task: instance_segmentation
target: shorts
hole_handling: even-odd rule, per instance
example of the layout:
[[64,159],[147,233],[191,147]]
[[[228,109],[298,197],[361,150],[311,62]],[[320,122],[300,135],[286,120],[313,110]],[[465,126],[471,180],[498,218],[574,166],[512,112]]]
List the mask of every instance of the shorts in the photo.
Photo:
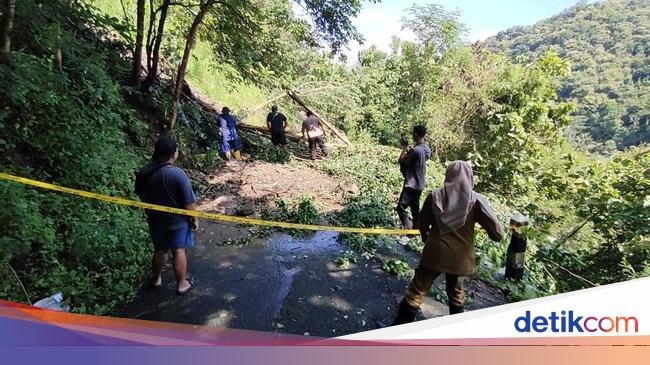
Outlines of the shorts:
[[170,230],[150,227],[150,236],[156,251],[160,251],[174,249],[185,249],[193,247],[195,242],[195,236],[194,232],[189,225],[188,226]]

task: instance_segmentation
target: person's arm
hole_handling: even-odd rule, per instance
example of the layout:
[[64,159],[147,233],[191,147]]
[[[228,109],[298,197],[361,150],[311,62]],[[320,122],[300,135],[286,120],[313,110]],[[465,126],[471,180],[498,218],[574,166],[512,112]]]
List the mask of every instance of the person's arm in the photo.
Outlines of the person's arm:
[[499,242],[504,239],[504,232],[503,227],[501,223],[496,216],[496,215],[487,201],[481,194],[477,194],[477,204],[479,204],[479,209],[477,209],[475,214],[477,214],[476,220],[480,225],[487,233],[491,240]]
[[[191,223],[192,229],[197,230],[199,226],[198,219],[197,217],[191,216]],[[193,203],[186,206],[185,209],[195,211],[199,210],[198,209],[198,205],[195,203]]]
[[[185,173],[181,172],[185,176],[181,177],[179,176],[180,180],[178,185],[179,191],[178,191],[180,203],[185,209],[194,211],[198,210],[198,206],[196,203],[197,201],[194,193],[189,179]],[[198,229],[198,217],[190,216],[191,221],[191,225],[194,230]]]
[[398,163],[403,165],[408,164],[415,154],[416,152],[411,148],[409,149],[402,150],[402,151],[398,160]]
[[306,126],[306,122],[303,122],[302,127],[302,133],[303,139],[308,139],[306,135],[307,128]]
[[272,128],[271,127],[271,120],[270,116],[271,115],[267,116],[266,122],[267,128],[270,132]]
[[323,124],[321,119],[319,117],[318,120],[319,126],[322,132],[323,137],[326,137],[327,136],[325,131],[324,124]]
[[286,116],[284,116],[283,121],[283,129],[285,129],[286,131],[287,125],[287,120]]
[[426,243],[427,236],[431,230],[434,223],[433,216],[432,201],[432,197],[430,193],[425,201],[421,211],[420,212],[418,218],[418,227],[423,242]]

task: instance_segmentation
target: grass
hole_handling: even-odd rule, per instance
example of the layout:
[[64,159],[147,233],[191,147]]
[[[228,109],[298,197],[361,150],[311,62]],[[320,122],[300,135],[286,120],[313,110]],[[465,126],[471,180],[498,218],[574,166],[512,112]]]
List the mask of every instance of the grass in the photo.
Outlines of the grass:
[[[194,49],[188,67],[188,71],[186,78],[190,84],[194,86],[211,99],[221,105],[226,105],[233,111],[235,115],[242,116],[249,110],[265,101],[267,96],[265,92],[258,87],[245,82],[240,82],[234,81],[228,77],[229,74],[236,75],[237,71],[231,67],[218,62],[215,58],[209,43],[198,40]],[[262,125],[265,121],[266,111],[262,111],[265,113],[258,113],[247,117],[246,121],[251,124]]]
[[[267,93],[255,85],[241,81],[237,81],[238,71],[217,60],[209,43],[198,39],[191,54],[186,77],[188,82],[221,106],[226,104],[237,115],[242,116],[248,111],[266,100]],[[93,5],[109,16],[124,20],[124,12],[120,0],[95,0]],[[163,49],[176,49],[176,59],[181,59],[184,45],[184,38],[173,37],[168,34],[163,40]],[[131,21],[133,36],[135,36],[135,26],[136,0],[122,0],[126,11]],[[246,118],[249,124],[264,125],[267,110],[262,111]],[[145,24],[148,24],[148,6],[146,10]]]

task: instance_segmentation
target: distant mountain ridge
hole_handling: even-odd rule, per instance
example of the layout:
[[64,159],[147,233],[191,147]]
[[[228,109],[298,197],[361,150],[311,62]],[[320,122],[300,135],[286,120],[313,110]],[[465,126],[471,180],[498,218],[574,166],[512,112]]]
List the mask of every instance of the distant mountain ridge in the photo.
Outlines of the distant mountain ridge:
[[650,132],[648,126],[650,115],[650,2],[646,0],[612,0],[593,4],[578,4],[553,17],[527,27],[516,27],[499,33],[483,42],[487,47],[496,52],[504,52],[513,57],[534,58],[551,49],[571,62],[572,73],[563,80],[558,91],[563,98],[577,103],[574,115],[574,122],[568,133],[573,142],[596,152],[611,152],[615,149],[623,149],[629,146],[650,142]]

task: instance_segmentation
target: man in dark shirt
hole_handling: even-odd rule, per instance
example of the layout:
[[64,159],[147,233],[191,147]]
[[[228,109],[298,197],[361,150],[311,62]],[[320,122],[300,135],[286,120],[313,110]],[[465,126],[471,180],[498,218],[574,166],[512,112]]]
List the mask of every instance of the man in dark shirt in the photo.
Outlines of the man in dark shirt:
[[[426,127],[421,125],[413,127],[413,138],[416,144],[411,148],[404,146],[398,161],[400,165],[400,169],[404,177],[404,183],[397,207],[397,211],[404,229],[411,229],[416,226],[419,212],[419,203],[421,194],[426,184],[426,162],[432,155],[431,149],[425,144]],[[412,219],[408,216],[407,209],[409,206],[412,214]]]
[[[173,166],[179,154],[176,142],[172,139],[164,137],[157,141],[151,162],[139,170],[136,174],[136,192],[143,202],[183,209],[196,210],[196,199],[188,178],[181,168]],[[154,289],[162,286],[162,272],[167,252],[171,250],[174,257],[174,268],[178,295],[185,294],[194,288],[193,280],[187,277],[187,262],[186,249],[193,246],[195,239],[193,230],[198,229],[198,220],[194,217],[149,210],[145,210],[151,238],[154,245],[154,254],[152,260],[152,276],[150,284]]]
[[268,114],[266,119],[267,127],[271,133],[271,140],[274,145],[286,145],[287,143],[285,131],[287,126],[287,117],[278,111],[278,107],[274,105],[271,110],[271,113]]

